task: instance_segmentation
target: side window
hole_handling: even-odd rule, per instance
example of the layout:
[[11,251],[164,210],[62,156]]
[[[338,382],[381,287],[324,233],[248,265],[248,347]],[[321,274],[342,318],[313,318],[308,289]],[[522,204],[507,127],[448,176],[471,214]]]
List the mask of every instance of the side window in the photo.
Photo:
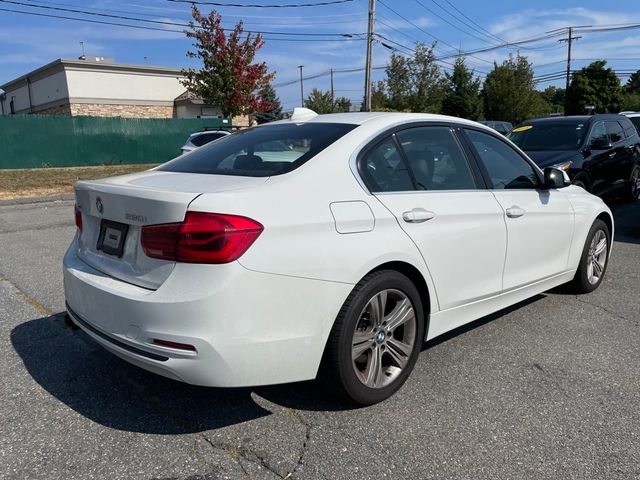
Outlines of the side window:
[[370,189],[375,192],[414,191],[414,186],[408,171],[400,153],[393,139],[390,137],[378,144],[366,154],[362,161],[361,167],[365,170]]
[[539,184],[538,176],[532,166],[505,142],[490,135],[473,130],[466,131],[486,170],[494,189],[530,189],[537,188]]
[[597,140],[605,140],[608,138],[604,122],[598,120],[593,126],[591,130],[590,138],[589,143],[591,144]]
[[611,142],[615,144],[615,143],[619,142],[624,139],[624,135],[622,127],[617,121],[607,121],[605,122],[607,134]]
[[621,122],[622,125],[624,130],[625,137],[629,138],[636,134],[637,133],[635,128],[631,122],[627,119],[623,119]]
[[473,177],[466,159],[451,130],[447,127],[416,127],[398,132],[396,136],[404,151],[416,181],[417,188],[421,190],[456,190],[475,189],[476,187]]

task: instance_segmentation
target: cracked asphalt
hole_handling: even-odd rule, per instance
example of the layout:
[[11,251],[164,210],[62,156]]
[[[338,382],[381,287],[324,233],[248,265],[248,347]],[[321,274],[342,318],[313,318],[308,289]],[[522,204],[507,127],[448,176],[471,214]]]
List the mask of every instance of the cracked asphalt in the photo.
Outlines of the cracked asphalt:
[[556,478],[640,479],[640,204],[611,203],[616,217],[616,241],[605,281],[598,291],[580,298],[558,289],[478,321],[425,345],[411,378],[392,399],[369,408],[353,409],[333,398],[313,382],[251,389],[212,389],[184,385],[135,368],[104,351],[81,332],[68,329],[64,324],[61,260],[74,232],[72,202],[58,202],[0,207],[0,478],[31,479],[257,479],[347,479],[360,478],[455,479]]

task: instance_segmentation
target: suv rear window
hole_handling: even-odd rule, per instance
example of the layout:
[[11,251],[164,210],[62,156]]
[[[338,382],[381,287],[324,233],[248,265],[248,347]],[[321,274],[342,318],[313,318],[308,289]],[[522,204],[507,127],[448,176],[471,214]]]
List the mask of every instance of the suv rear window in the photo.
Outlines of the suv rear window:
[[205,144],[222,137],[226,135],[225,133],[215,132],[213,133],[207,133],[199,134],[191,138],[190,140],[192,144],[199,147]]
[[161,171],[263,177],[283,174],[296,169],[357,126],[353,124],[321,123],[309,123],[301,124],[287,123],[253,128],[242,130],[173,160],[157,169]]

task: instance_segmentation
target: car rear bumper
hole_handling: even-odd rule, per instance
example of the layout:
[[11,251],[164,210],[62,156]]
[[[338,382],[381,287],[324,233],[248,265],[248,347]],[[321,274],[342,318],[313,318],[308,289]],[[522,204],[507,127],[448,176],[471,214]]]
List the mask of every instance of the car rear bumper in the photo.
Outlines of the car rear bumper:
[[[353,286],[348,284],[261,273],[248,270],[236,262],[224,265],[177,264],[168,279],[156,290],[150,290],[121,281],[102,273],[83,262],[76,254],[78,244],[74,241],[64,259],[64,288],[69,313],[74,322],[103,347],[134,365],[164,376],[196,385],[227,387],[252,386],[300,381],[315,378],[329,332],[340,308]],[[193,351],[152,344],[154,338],[194,346]]]

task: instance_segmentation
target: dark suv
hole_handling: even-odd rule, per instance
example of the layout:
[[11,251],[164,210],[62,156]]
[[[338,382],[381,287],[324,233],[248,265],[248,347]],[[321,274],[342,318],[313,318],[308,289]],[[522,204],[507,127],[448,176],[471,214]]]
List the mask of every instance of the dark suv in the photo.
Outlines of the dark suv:
[[566,171],[574,185],[578,185],[595,194],[601,195],[615,188],[624,187],[626,196],[635,200],[640,196],[640,136],[628,117],[616,114],[599,114],[591,116],[575,116],[542,118],[525,121],[514,128],[509,138],[524,151],[541,169],[550,166]]
[[486,121],[480,121],[479,123],[483,124],[497,131],[503,135],[507,136],[512,130],[513,126],[510,122],[500,121],[490,121],[484,120]]

